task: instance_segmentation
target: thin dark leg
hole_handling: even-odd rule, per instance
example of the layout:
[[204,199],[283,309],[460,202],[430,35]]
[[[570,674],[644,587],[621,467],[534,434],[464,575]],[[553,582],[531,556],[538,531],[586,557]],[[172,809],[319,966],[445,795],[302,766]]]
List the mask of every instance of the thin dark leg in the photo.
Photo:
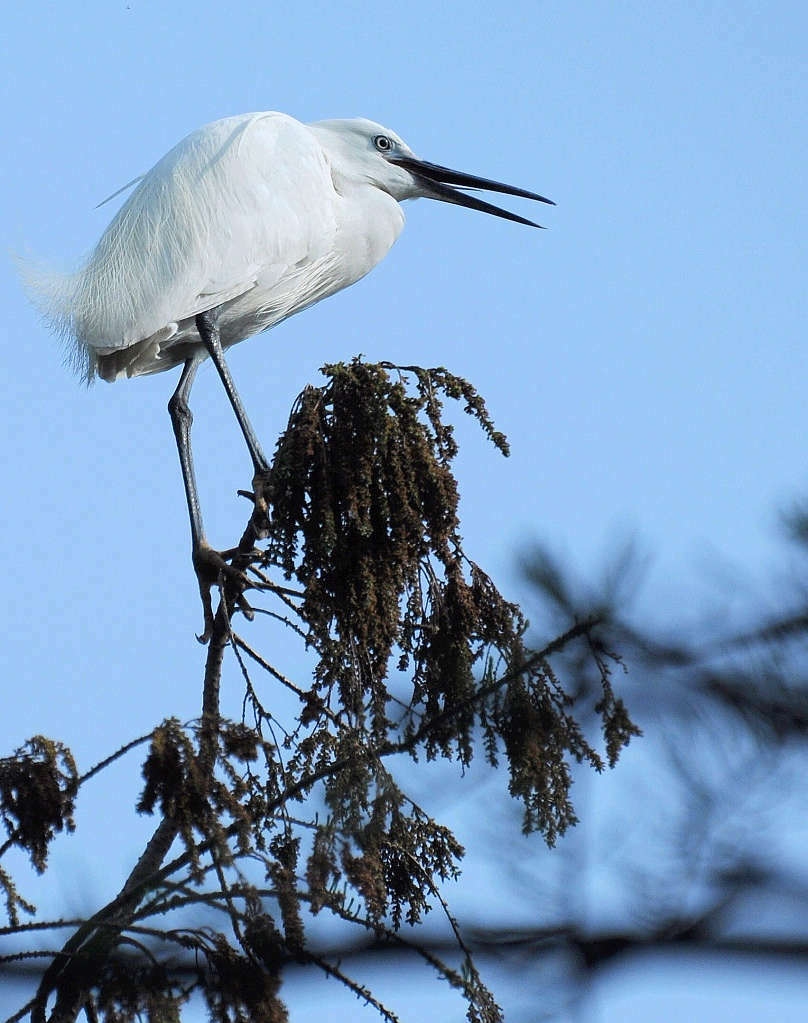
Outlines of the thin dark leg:
[[168,408],[177,444],[191,528],[192,542],[192,560],[197,577],[204,611],[204,632],[197,638],[203,643],[208,641],[212,635],[214,624],[210,589],[225,577],[235,584],[237,602],[249,617],[252,612],[242,593],[246,580],[244,575],[226,563],[227,552],[224,556],[210,547],[205,535],[194,469],[191,442],[191,427],[193,418],[188,399],[197,370],[204,359],[204,354],[200,351],[185,362],[178,385],[168,404]]
[[191,528],[192,542],[194,553],[206,542],[191,450],[191,429],[193,417],[188,400],[196,373],[202,361],[202,355],[193,355],[185,362],[178,385],[169,402],[168,406],[177,445],[182,473]]
[[215,365],[225,389],[249,450],[256,476],[268,474],[268,463],[256,434],[249,420],[224,358],[215,311],[207,311],[196,316],[196,326],[204,345]]

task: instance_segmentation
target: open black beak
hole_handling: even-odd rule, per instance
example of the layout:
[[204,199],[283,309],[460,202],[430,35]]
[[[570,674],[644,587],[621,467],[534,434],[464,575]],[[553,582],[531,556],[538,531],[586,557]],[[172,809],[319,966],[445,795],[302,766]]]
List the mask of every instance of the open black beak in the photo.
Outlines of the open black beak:
[[442,201],[456,204],[490,214],[525,225],[541,228],[539,224],[459,190],[463,188],[479,189],[516,196],[554,205],[553,201],[535,193],[488,179],[458,172],[436,164],[409,157],[390,157],[389,162],[403,167],[415,175],[421,185],[426,196]]

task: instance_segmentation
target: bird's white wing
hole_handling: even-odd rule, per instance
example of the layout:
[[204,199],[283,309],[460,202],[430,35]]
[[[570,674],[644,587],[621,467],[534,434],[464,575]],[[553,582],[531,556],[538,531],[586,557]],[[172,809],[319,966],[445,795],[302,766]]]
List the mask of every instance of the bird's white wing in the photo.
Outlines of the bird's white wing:
[[324,155],[310,129],[284,114],[262,113],[235,117],[212,123],[187,137],[148,172],[108,227],[85,267],[72,278],[70,308],[63,311],[67,331],[82,345],[98,351],[115,351],[166,331],[203,311],[256,292],[256,304],[270,304],[272,291],[285,292],[305,269],[321,265],[333,248],[337,198]]

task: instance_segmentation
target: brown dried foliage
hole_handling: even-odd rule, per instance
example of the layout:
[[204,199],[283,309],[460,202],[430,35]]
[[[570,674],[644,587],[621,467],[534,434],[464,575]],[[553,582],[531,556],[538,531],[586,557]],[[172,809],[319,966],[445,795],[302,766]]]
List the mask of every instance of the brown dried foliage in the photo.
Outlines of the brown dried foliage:
[[[442,882],[457,877],[463,850],[454,835],[409,798],[392,771],[397,757],[455,760],[464,768],[478,750],[493,767],[505,761],[511,794],[522,803],[524,831],[540,831],[550,845],[576,820],[569,796],[573,760],[603,768],[549,659],[575,642],[588,649],[601,683],[600,715],[609,764],[636,731],[611,686],[610,667],[615,660],[598,637],[598,621],[581,621],[538,651],[526,648],[526,619],[463,550],[459,528],[457,483],[452,468],[458,445],[444,414],[445,399],[458,400],[505,455],[506,439],[494,429],[481,398],[467,382],[443,370],[353,363],[325,366],[326,386],[304,389],[279,440],[267,489],[273,525],[264,550],[253,551],[249,531],[240,564],[251,577],[250,600],[274,624],[298,635],[314,658],[310,685],[299,685],[233,631],[222,613],[211,645],[230,643],[246,685],[242,721],[217,720],[212,751],[210,710],[201,725],[188,728],[169,718],[152,733],[139,811],[159,814],[185,846],[182,854],[129,889],[72,940],[83,957],[104,956],[94,984],[81,983],[87,1012],[120,1023],[159,1006],[160,1018],[172,1018],[195,988],[202,990],[215,1023],[287,1019],[277,988],[286,962],[309,963],[338,979],[388,1021],[396,1017],[331,957],[311,949],[306,932],[324,909],[386,941],[400,941],[400,928],[417,925],[434,906],[442,907],[465,961],[460,973],[422,948],[419,953],[468,999],[470,1020],[495,1023],[502,1015],[476,971],[441,892]],[[115,949],[140,931],[164,946],[156,961],[167,962],[165,945],[194,956],[183,974],[153,967],[151,952],[139,972],[140,1001],[126,984],[115,987]],[[41,865],[52,830],[68,823],[67,803],[55,793],[35,817],[45,823],[36,834],[16,818],[15,840],[33,849]],[[202,907],[224,916],[231,929],[156,926],[154,921]],[[296,694],[299,710],[288,723],[279,721],[254,673]],[[78,983],[69,966],[49,980],[53,991]],[[224,605],[232,615],[238,595],[224,587]],[[2,790],[5,815],[14,807],[13,787]]]

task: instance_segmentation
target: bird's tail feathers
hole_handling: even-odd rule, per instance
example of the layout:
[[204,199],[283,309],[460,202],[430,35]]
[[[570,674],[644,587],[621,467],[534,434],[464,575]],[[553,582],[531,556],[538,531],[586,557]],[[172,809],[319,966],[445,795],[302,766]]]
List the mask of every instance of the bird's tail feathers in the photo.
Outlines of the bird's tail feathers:
[[80,275],[76,273],[63,273],[24,257],[14,256],[19,276],[29,298],[49,327],[61,339],[65,363],[88,384],[95,378],[97,357],[90,347],[78,339],[74,311],[80,286]]

